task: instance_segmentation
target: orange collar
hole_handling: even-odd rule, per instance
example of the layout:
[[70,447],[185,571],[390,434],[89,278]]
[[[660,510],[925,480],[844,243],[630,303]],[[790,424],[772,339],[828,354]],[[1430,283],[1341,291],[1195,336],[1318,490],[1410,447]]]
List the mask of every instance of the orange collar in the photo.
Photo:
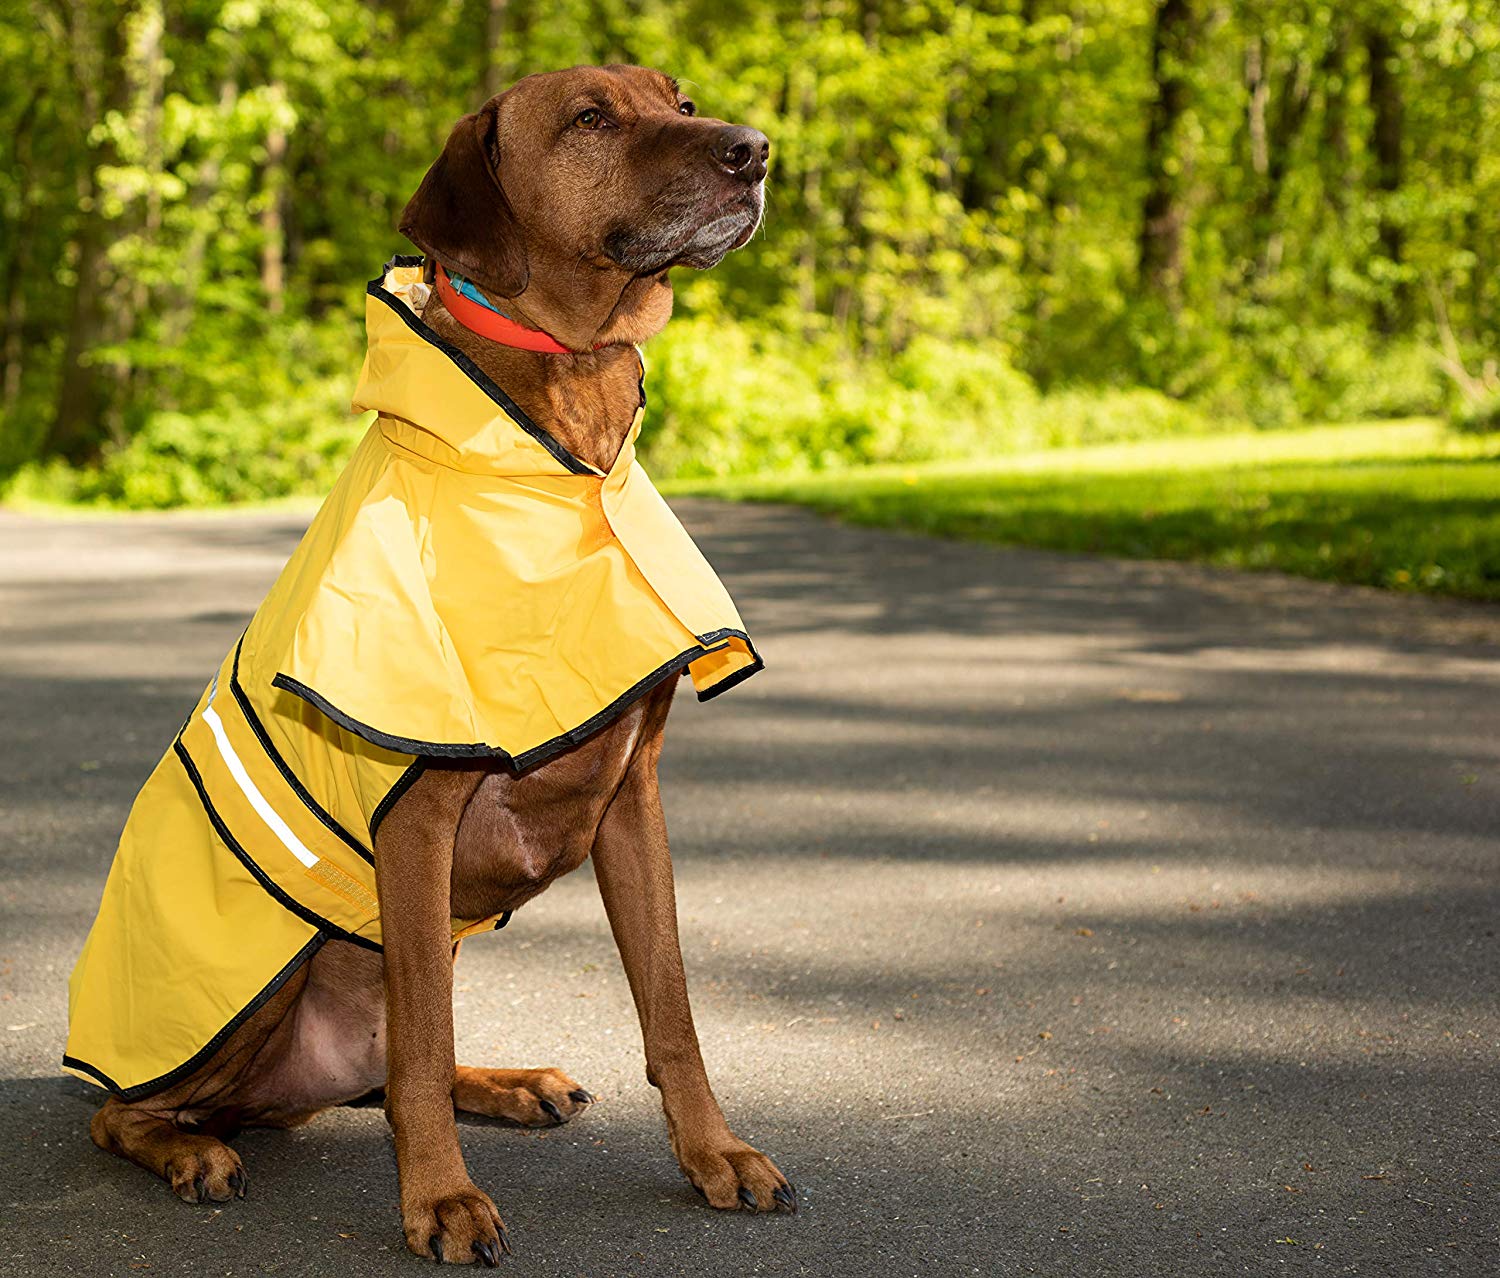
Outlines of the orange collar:
[[510,347],[540,353],[575,353],[545,332],[527,327],[460,294],[453,285],[441,262],[435,262],[435,280],[438,293],[449,313],[462,325],[478,335]]

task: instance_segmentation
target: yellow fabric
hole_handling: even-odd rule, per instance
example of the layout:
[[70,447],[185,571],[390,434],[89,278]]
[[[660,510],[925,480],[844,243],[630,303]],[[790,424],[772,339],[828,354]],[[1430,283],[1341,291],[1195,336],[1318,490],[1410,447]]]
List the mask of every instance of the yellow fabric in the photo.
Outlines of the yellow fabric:
[[[132,807],[93,928],[70,981],[70,1032],[64,1068],[130,1097],[148,1094],[192,1070],[330,936],[378,949],[380,924],[371,850],[379,821],[430,756],[487,756],[516,769],[531,767],[596,730],[660,680],[686,669],[705,698],[751,674],[761,665],[727,593],[634,459],[641,412],[607,475],[568,455],[419,320],[420,263],[402,259],[371,287],[367,305],[369,346],[354,405],[379,416],[289,562]],[[454,938],[497,925],[492,919],[453,919]]]
[[418,320],[409,300],[422,292],[420,266],[395,266],[367,300],[368,351],[354,403],[380,415],[266,604],[287,621],[246,636],[246,667],[293,690],[306,689],[353,730],[392,748],[452,755],[504,753],[524,765],[569,743],[564,738],[673,661],[688,664],[700,695],[759,664],[729,595],[634,458],[641,411],[607,476],[572,458],[572,469],[531,433]]

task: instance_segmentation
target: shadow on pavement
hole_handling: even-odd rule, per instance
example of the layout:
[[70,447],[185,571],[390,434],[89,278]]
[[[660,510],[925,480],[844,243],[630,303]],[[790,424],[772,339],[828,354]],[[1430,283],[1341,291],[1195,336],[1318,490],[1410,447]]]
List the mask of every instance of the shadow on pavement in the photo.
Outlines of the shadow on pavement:
[[[517,1242],[516,1272],[544,1274],[1113,1275],[1241,1273],[1486,1274],[1500,1243],[1494,1179],[1500,1001],[1496,997],[1499,676],[1495,611],[1183,567],[1020,553],[843,528],[792,510],[682,503],[767,655],[768,671],[710,707],[680,697],[663,767],[688,964],[710,1072],[735,1128],[779,1160],[803,1193],[796,1221],[714,1215],[678,1176],[641,1063],[633,1010],[588,871],[561,882],[499,934],[466,946],[455,976],[460,1060],[562,1065],[606,1100],[577,1124],[545,1134],[465,1123],[461,1134],[476,1181],[495,1193]],[[158,1182],[88,1143],[95,1090],[51,1074],[65,1028],[65,984],[129,803],[296,538],[301,520],[283,515],[23,525],[0,577],[0,804],[0,1138],[0,1260],[11,1273],[406,1273],[389,1140],[380,1108],[338,1109],[299,1131],[244,1134],[253,1196],[218,1212],[179,1205]]]

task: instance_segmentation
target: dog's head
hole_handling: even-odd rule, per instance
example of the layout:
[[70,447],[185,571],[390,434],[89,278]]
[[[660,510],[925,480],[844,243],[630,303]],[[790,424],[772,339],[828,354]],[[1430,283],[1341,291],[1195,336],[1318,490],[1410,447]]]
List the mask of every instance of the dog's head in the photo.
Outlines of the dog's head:
[[647,280],[664,288],[670,267],[708,268],[749,240],[760,221],[770,142],[755,129],[701,116],[673,79],[657,71],[631,66],[585,67],[526,77],[459,122],[403,213],[400,229],[420,249],[497,297],[521,298],[530,313],[556,312],[568,290],[588,301],[595,293],[623,298],[632,281]]

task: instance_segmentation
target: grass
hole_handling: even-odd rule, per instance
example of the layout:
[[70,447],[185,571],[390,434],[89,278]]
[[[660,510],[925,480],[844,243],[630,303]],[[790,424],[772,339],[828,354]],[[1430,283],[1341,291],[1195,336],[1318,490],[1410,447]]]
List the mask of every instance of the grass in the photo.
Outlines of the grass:
[[664,484],[669,492],[801,504],[857,522],[975,540],[1127,557],[1193,560],[1242,569],[1276,570],[1318,579],[1485,600],[1500,600],[1500,436],[1455,436],[1433,421],[1422,420],[1163,440],[1026,454],[981,461]]

